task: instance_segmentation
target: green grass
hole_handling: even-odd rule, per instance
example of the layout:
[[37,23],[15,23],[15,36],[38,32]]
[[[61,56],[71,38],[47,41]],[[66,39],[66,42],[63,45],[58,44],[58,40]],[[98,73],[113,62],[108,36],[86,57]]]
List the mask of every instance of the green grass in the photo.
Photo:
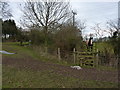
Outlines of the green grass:
[[98,42],[97,44],[96,42],[96,47],[99,51],[103,52],[102,51],[104,52],[106,48],[107,52],[108,50],[110,54],[114,54],[113,46],[110,44],[106,42]]
[[[108,82],[96,81],[85,81],[78,79],[80,78],[66,77],[64,76],[56,73],[52,71],[34,71],[27,69],[21,69],[11,66],[6,66],[4,65],[2,69],[3,69],[2,77],[3,81],[3,88],[21,88],[19,87],[28,88],[79,88],[77,87],[84,88],[113,88],[117,87],[117,83]],[[41,53],[40,53],[29,46],[20,46],[18,42],[7,42],[3,43],[3,50],[5,50],[9,52],[15,52],[18,54],[9,55],[3,54],[3,56],[13,58],[20,58],[18,59],[26,58],[30,57],[31,59],[36,60],[40,60],[45,62],[49,62],[57,64],[67,65],[70,66],[70,64],[69,64],[64,61],[59,62],[59,60],[48,55],[47,54],[47,58],[44,54],[42,57]],[[100,66],[96,69],[105,70],[112,70],[112,68],[104,67],[100,67]],[[89,67],[84,67],[87,68],[91,68]]]
[[[53,88],[68,87],[74,87],[76,83],[78,80],[74,78],[69,77],[65,77],[61,75],[55,74],[54,72],[50,71],[41,71],[43,72],[38,71],[22,70],[18,69],[20,70],[13,68],[15,67],[3,67],[3,88],[12,88],[12,87],[16,88],[20,87],[23,88],[21,87],[31,88],[29,87],[36,88]],[[77,86],[79,86],[78,84]]]
[[40,60],[46,62],[50,62],[62,65],[67,65],[67,66],[71,64],[69,64],[65,61],[60,61],[56,58],[48,54],[47,55],[43,52],[40,51],[38,47],[32,48],[34,47],[28,46],[21,46],[20,47],[19,42],[5,42],[4,44],[3,42],[3,46],[2,49],[12,53],[17,53],[12,55],[3,54],[3,56],[7,57],[16,58],[20,58],[21,59],[30,57],[32,59]]
[[3,67],[3,88],[115,88],[117,87],[117,83],[106,82],[94,81],[85,81],[78,79],[80,78],[66,77],[62,75],[58,74],[57,74],[52,71],[41,71],[43,72],[37,71],[25,70],[21,69],[17,69],[11,66],[8,67],[4,66]]
[[13,42],[15,43],[9,42],[5,42],[7,43],[3,43],[2,49],[7,51],[10,52],[17,53],[13,55],[2,54],[5,56],[7,56],[15,58],[24,58],[25,56],[29,56],[34,57],[34,53],[31,52],[33,51],[29,49],[31,48],[26,48],[25,46],[21,46],[17,43],[19,42]]
[[[48,54],[47,56],[44,52],[40,53],[39,47],[31,48],[33,47],[27,46],[21,46],[20,47],[19,42],[4,42],[2,46],[3,50],[5,50],[9,52],[13,52],[14,54],[14,52],[18,54],[9,55],[5,54],[3,54],[3,56],[15,58],[22,58],[20,59],[25,58],[31,57],[31,59],[42,60],[40,61],[49,62],[56,63],[57,64],[69,66],[74,65],[79,65],[77,64],[72,64],[68,63],[64,60],[59,61],[58,59]],[[104,66],[98,66],[97,69],[106,70],[116,70],[116,68]],[[85,68],[93,68],[95,67],[86,66],[82,66]],[[100,43],[99,45],[101,46]],[[103,44],[102,42],[101,44]]]

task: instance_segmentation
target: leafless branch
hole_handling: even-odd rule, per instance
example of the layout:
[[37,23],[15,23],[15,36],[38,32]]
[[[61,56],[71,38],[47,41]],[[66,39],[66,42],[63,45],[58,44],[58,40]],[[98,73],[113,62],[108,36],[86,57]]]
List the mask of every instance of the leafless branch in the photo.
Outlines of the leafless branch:
[[30,24],[32,24],[41,26],[49,28],[50,27],[52,26],[50,25],[55,25],[57,23],[61,23],[67,20],[69,16],[70,13],[69,10],[70,12],[69,7],[69,3],[67,2],[43,2],[45,1],[41,2],[32,2],[31,0],[27,0],[24,5],[24,10],[21,11],[24,13],[24,17],[23,17],[26,22],[26,24],[32,25]]

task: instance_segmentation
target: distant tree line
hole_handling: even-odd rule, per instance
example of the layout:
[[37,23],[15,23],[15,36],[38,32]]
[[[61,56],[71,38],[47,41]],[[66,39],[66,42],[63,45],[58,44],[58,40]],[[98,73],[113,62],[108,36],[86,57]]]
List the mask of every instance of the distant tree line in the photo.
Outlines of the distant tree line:
[[[64,24],[60,26],[57,30],[54,31],[53,29],[52,33],[50,30],[47,34],[48,36],[47,35],[47,40],[48,46],[56,47],[56,48],[58,47],[64,50],[71,51],[72,51],[74,47],[75,48],[79,46],[82,46],[82,39],[81,32],[78,27],[75,27],[71,24],[73,23],[64,23]],[[2,33],[4,36],[4,40],[7,40],[6,35],[10,35],[9,36],[8,40],[17,41],[19,41],[21,46],[24,41],[31,41],[31,44],[34,45],[43,45],[44,47],[45,42],[46,42],[44,30],[42,27],[36,28],[38,27],[33,27],[29,28],[29,31],[25,31],[21,28],[18,28],[16,25],[14,20],[9,19],[9,20],[2,21]]]
[[85,29],[85,23],[81,22],[81,23],[78,27],[75,21],[74,27],[72,21],[73,19],[72,14],[72,10],[71,10],[69,2],[44,2],[46,1],[38,2],[32,2],[32,0],[27,0],[21,8],[22,8],[23,15],[23,19],[21,21],[22,24],[26,26],[30,29],[29,38],[31,40],[31,44],[38,45],[43,45],[47,47],[49,47],[51,44],[51,47],[58,47],[64,50],[70,51],[71,50],[76,47],[81,47],[83,45],[82,42],[82,38],[81,33],[82,29]]
[[[22,42],[28,40],[27,36],[28,36],[25,31],[22,31],[22,28],[18,28],[16,25],[15,21],[10,19],[7,20],[3,21],[2,22],[2,31],[3,41],[9,40],[13,41],[17,41],[21,42],[21,46],[22,44]],[[7,37],[8,35],[8,39]]]
[[15,37],[17,34],[17,28],[14,20],[9,20],[11,19],[7,20],[6,20],[2,22],[2,33],[4,36],[6,40],[6,36],[9,35],[10,38],[15,38]]
[[[80,29],[75,23],[73,27],[73,24],[71,20],[73,20],[72,18],[72,14],[69,2],[32,2],[31,0],[27,0],[21,8],[23,8],[22,13],[23,11],[23,20],[21,20],[21,23],[26,26],[29,30],[30,31],[25,31],[21,28],[18,28],[15,23],[15,21],[10,19],[3,21],[2,22],[2,33],[5,37],[4,39],[6,40],[6,35],[9,35],[9,40],[18,41],[19,41],[21,46],[24,41],[31,41],[31,44],[34,45],[41,45],[49,47],[50,46],[54,48],[58,48],[58,47],[64,50],[69,51],[76,47],[80,47],[83,45],[82,42],[81,29],[84,29],[82,25],[85,25],[81,23],[80,26],[81,24]],[[10,11],[8,6],[7,7],[7,3],[1,3],[5,8],[4,7],[4,12],[6,12],[2,15],[7,16],[5,15],[9,16],[11,12],[7,13],[6,11]]]

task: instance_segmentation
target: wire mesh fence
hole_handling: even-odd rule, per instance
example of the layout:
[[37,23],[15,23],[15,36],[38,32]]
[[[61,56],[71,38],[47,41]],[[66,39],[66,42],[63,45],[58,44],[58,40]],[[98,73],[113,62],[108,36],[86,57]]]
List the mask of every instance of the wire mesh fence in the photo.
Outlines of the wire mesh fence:
[[[87,63],[89,62],[93,63],[93,61],[95,65],[94,66],[100,65],[101,66],[106,66],[117,67],[118,65],[118,60],[119,58],[115,55],[111,55],[100,52],[89,52],[89,55],[88,52],[84,52],[76,51],[75,47],[73,50],[74,51],[70,51],[64,50],[60,48],[57,48],[43,47],[38,46],[40,47],[35,46],[37,47],[34,46],[34,50],[35,48],[36,50],[39,54],[47,57],[51,57],[56,59],[57,60],[62,61],[60,62],[64,61],[68,63],[68,64],[72,64],[81,65],[80,62],[81,64],[81,60],[86,61]],[[80,53],[82,54],[77,54]]]
[[97,54],[100,55],[98,57],[99,61],[98,64],[104,66],[108,66],[117,67],[118,65],[118,61],[119,57],[116,55],[105,55],[107,54],[100,52],[102,53]]

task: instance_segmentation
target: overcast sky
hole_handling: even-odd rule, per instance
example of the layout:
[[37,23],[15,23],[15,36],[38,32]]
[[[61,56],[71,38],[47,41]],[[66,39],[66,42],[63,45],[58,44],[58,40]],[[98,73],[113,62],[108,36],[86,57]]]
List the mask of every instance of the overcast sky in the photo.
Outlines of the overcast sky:
[[87,26],[88,26],[85,31],[84,33],[86,34],[93,33],[93,30],[90,28],[96,24],[94,23],[102,23],[100,24],[104,26],[107,21],[109,20],[113,20],[118,18],[118,2],[73,2],[71,3],[73,10],[77,12],[76,19],[77,21],[77,19],[80,20],[86,20]]
[[[77,0],[73,1],[71,1],[71,4],[70,2],[72,8],[76,13],[77,11],[77,15],[74,17],[76,18],[75,21],[76,19],[79,23],[79,20],[85,20],[87,25],[87,27],[84,32],[84,34],[88,34],[93,33],[93,30],[90,28],[96,23],[101,23],[103,25],[107,22],[105,21],[117,19],[118,17],[118,4],[117,0],[114,0],[117,2],[113,2],[113,0],[109,0],[112,2],[105,1],[107,2],[102,1],[102,2],[98,0],[100,2],[95,2],[95,0],[91,0],[93,1],[89,0],[92,2],[81,2],[82,0],[79,1]],[[18,2],[12,2],[11,0],[10,5],[12,9],[13,17],[13,19],[16,21],[17,25],[20,25],[19,22],[21,15],[22,14],[18,6]]]

